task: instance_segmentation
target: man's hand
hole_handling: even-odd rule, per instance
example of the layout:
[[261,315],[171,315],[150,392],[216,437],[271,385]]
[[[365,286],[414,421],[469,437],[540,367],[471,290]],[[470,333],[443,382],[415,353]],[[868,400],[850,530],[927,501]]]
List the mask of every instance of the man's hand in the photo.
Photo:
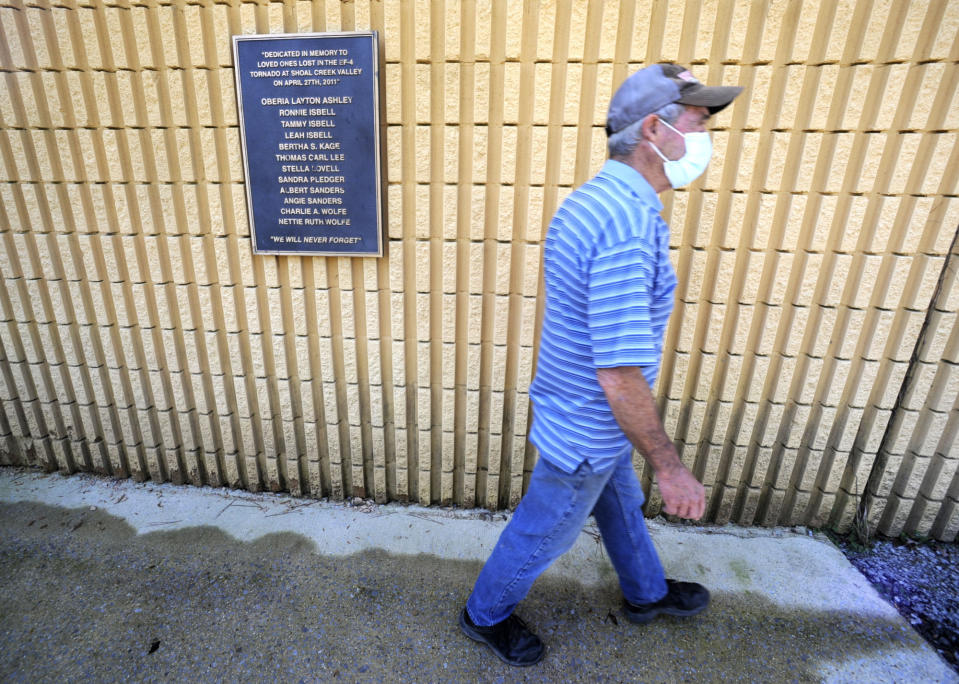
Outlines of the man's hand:
[[606,395],[614,415],[626,435],[637,448],[654,470],[664,502],[664,513],[689,519],[700,519],[705,511],[705,489],[682,462],[672,442],[667,435],[656,410],[651,391],[639,367],[598,368],[597,378]]
[[705,511],[705,488],[680,461],[677,466],[664,468],[657,472],[656,476],[663,501],[663,511],[670,515],[675,515],[681,518],[696,520],[700,519]]

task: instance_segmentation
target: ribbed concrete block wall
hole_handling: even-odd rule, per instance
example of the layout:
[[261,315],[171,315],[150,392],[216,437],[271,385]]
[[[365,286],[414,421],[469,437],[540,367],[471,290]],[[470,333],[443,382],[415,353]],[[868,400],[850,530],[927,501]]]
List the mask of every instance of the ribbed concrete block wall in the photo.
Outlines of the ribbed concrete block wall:
[[[518,502],[537,454],[526,440],[531,413],[528,395],[542,313],[541,246],[551,214],[570,190],[596,172],[605,157],[604,110],[615,87],[637,67],[660,60],[681,61],[707,82],[743,85],[746,93],[715,121],[713,162],[703,179],[664,198],[680,285],[657,394],[667,428],[709,491],[709,520],[759,524],[803,523],[848,528],[858,515],[886,533],[913,532],[952,540],[958,531],[959,297],[953,239],[959,227],[959,2],[813,1],[298,2],[0,1],[0,461],[178,482],[288,491],[305,496],[357,497],[501,508]],[[232,34],[375,29],[381,33],[388,251],[382,259],[255,256],[251,253],[232,66]],[[649,514],[660,509],[655,485],[637,455],[650,495]]]
[[959,302],[959,241],[954,241],[930,308],[929,315],[915,347],[906,379],[901,389],[893,416],[889,424],[860,509],[864,519],[885,534],[895,536],[904,532],[926,534],[942,539],[954,539],[959,528],[959,482],[956,446],[959,441],[959,328],[956,322],[956,306]]

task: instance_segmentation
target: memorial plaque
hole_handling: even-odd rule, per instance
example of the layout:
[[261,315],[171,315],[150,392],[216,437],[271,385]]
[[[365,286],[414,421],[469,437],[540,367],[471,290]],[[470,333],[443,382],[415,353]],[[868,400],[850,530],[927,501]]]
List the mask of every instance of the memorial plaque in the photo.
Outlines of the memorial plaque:
[[382,224],[377,33],[373,32],[282,34],[234,36],[233,46],[241,136],[243,146],[248,206],[254,253],[353,256],[382,256]]

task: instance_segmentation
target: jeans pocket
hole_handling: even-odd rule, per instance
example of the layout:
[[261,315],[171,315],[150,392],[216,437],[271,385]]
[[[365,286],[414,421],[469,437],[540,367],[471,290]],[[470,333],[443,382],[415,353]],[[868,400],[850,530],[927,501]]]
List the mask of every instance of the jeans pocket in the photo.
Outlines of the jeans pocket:
[[581,479],[589,475],[593,472],[588,462],[584,460],[577,467],[574,471],[568,472],[552,462],[544,456],[540,456],[539,460],[545,468],[549,470],[552,475],[564,478],[568,478]]

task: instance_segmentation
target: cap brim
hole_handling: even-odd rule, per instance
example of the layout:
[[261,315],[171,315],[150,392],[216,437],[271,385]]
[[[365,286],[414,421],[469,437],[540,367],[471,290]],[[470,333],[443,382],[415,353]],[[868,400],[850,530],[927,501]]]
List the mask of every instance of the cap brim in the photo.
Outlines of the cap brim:
[[740,86],[702,86],[690,92],[683,93],[678,102],[685,105],[706,107],[713,116],[726,107],[744,90]]

